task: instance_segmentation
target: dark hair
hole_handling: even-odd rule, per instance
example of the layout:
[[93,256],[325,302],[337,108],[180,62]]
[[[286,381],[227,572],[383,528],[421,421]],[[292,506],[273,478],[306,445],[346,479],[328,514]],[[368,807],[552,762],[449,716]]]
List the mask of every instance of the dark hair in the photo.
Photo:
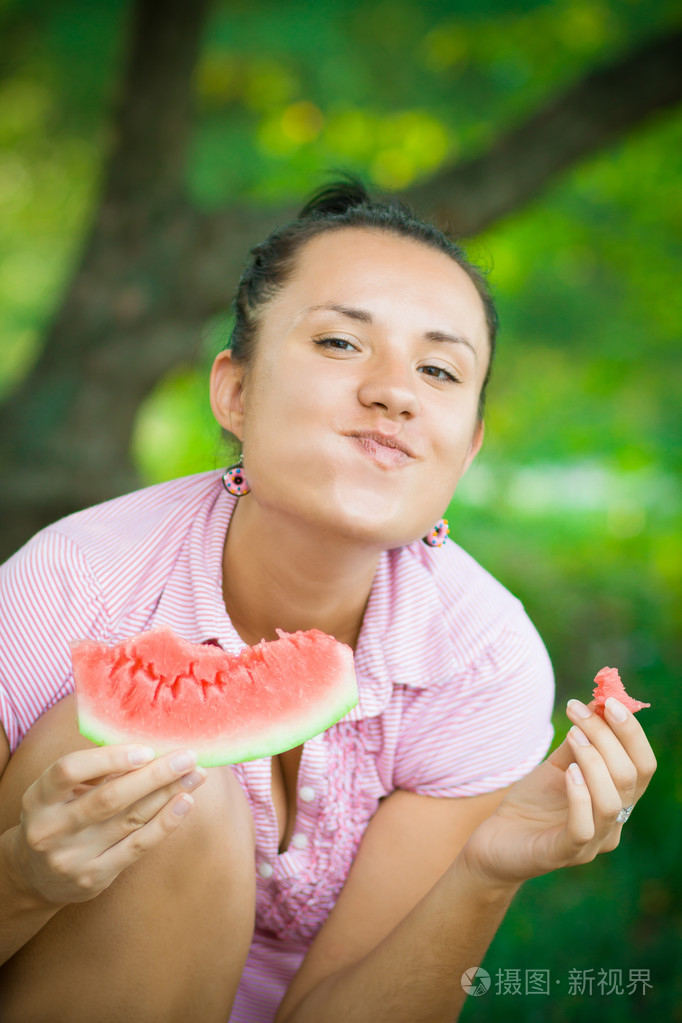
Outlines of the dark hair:
[[261,308],[294,276],[298,252],[310,238],[325,232],[348,227],[370,227],[410,238],[439,250],[450,256],[468,275],[476,288],[484,307],[490,344],[490,358],[479,398],[478,415],[482,419],[486,391],[491,372],[498,328],[498,317],[484,272],[469,261],[461,248],[436,227],[419,219],[407,204],[393,197],[386,200],[373,200],[361,180],[353,174],[344,173],[345,180],[334,181],[315,192],[302,208],[296,219],[272,232],[269,237],[251,249],[252,259],[242,274],[233,304],[235,323],[228,346],[232,350],[234,359],[248,366],[252,360],[256,342]]

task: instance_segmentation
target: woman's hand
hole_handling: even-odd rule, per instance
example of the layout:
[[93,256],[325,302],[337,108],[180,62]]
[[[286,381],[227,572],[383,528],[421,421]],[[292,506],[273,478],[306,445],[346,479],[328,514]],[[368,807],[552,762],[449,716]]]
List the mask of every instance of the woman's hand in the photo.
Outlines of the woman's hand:
[[495,812],[476,829],[463,851],[469,867],[492,883],[514,884],[558,868],[591,861],[599,853],[613,850],[619,843],[622,826],[616,819],[622,809],[637,803],[656,769],[656,762],[652,749],[638,720],[613,697],[606,701],[605,720],[575,699],[568,702],[567,715],[574,724],[563,743],[538,767],[514,785]]
[[20,825],[14,831],[11,867],[17,887],[50,903],[65,904],[89,900],[109,886],[120,872],[178,828],[193,802],[189,792],[203,783],[207,774],[190,751],[180,751],[154,759],[152,751],[140,746],[122,745],[83,749],[66,754],[50,765],[23,795]]

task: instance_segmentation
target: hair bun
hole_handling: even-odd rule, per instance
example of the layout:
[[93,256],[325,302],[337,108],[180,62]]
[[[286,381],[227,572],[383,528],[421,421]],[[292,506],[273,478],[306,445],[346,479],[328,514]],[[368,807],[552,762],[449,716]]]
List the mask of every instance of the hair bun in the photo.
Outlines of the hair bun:
[[372,200],[364,184],[360,178],[348,172],[342,172],[345,180],[336,180],[317,190],[308,200],[298,215],[299,220],[313,218],[319,215],[342,214],[350,209]]

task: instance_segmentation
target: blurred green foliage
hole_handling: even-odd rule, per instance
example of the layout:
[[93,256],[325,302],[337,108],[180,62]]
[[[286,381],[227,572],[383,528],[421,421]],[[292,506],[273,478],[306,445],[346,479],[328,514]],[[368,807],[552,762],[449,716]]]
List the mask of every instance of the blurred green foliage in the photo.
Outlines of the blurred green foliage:
[[[484,1012],[486,1020],[635,1020],[647,1016],[682,1021],[679,971],[681,900],[679,867],[682,778],[678,756],[681,583],[680,511],[679,276],[682,218],[682,115],[667,113],[565,175],[531,205],[469,243],[470,254],[490,271],[504,326],[488,404],[486,444],[448,511],[452,535],[523,600],[549,647],[557,672],[556,742],[568,729],[562,705],[571,694],[588,700],[593,674],[604,664],[617,664],[632,695],[653,703],[641,716],[661,763],[650,791],[628,823],[620,849],[590,865],[531,882],[521,891],[484,962],[489,971],[540,968],[560,981],[548,996],[489,994],[466,1002],[464,1020]],[[679,15],[669,0],[553,0],[536,3],[401,0],[215,4],[196,75],[197,117],[187,182],[192,199],[207,209],[235,199],[258,205],[301,200],[332,167],[359,171],[381,189],[402,189],[461,156],[470,156],[585,70],[661,31]],[[92,4],[86,0],[5,0],[0,8],[0,394],[7,393],[34,363],[43,331],[81,249],[97,193],[129,8],[122,0]],[[230,336],[229,293],[223,314],[204,326],[202,360],[175,368],[141,408],[132,450],[148,482],[222,465],[228,457],[209,411],[205,387],[211,358]],[[570,969],[650,968],[652,988],[644,995],[569,995]]]

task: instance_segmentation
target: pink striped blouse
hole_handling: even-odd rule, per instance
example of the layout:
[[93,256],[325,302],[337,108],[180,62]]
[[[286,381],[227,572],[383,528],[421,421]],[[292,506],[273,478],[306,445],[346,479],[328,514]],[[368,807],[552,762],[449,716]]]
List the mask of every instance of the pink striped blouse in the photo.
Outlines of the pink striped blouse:
[[[360,703],[336,725],[305,743],[299,768],[295,830],[289,848],[280,855],[269,758],[238,764],[236,771],[252,810],[256,830],[257,928],[229,1023],[261,1023],[272,1019],[282,995],[340,892],[365,829],[381,798],[397,788],[440,797],[470,796],[498,789],[523,776],[544,757],[552,737],[553,674],[545,648],[519,601],[453,542],[434,550],[419,541],[381,556],[355,655]],[[226,613],[221,591],[222,552],[229,520],[237,499],[226,494],[218,472],[209,472],[150,487],[69,516],[39,533],[0,569],[0,716],[13,751],[37,716],[74,689],[68,641],[82,636],[112,642],[164,623],[194,643],[216,638],[227,651],[236,653],[244,645]]]

